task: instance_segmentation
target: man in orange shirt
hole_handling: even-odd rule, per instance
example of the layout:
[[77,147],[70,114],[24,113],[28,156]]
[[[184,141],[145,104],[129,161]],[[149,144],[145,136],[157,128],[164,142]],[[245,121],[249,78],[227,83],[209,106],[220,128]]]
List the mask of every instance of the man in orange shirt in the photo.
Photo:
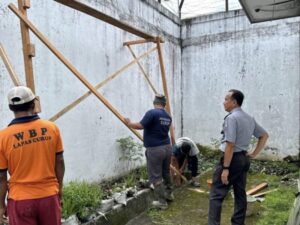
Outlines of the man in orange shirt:
[[[7,209],[10,225],[61,225],[61,208],[60,201],[62,197],[62,192],[64,169],[63,148],[59,130],[55,124],[49,121],[40,119],[34,111],[36,97],[29,88],[23,86],[19,86],[11,89],[8,94],[9,108],[14,112],[15,118],[8,126],[0,132],[0,224],[2,224],[3,216],[6,210],[5,198],[8,191],[8,205]],[[10,176],[9,181],[7,181],[7,171]]]

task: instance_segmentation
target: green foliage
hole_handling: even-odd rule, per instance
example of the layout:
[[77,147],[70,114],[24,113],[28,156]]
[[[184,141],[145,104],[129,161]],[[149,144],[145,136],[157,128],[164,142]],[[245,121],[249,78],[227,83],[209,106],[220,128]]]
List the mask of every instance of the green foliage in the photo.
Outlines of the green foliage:
[[134,141],[134,140],[131,136],[127,136],[129,137],[118,139],[117,142],[119,143],[121,151],[121,157],[118,159],[132,162],[138,161],[142,161],[143,157],[144,156],[142,151],[143,149],[143,145]]
[[256,224],[257,225],[282,225],[286,224],[287,221],[289,216],[290,210],[292,207],[295,198],[294,193],[296,190],[295,188],[282,186],[278,191],[270,193],[267,195],[265,201],[262,203],[263,211],[261,218]]
[[102,191],[99,185],[95,184],[90,184],[86,182],[71,182],[63,188],[63,210],[62,214],[63,218],[68,218],[70,215],[75,214],[80,218],[82,218],[87,217],[90,212],[90,210],[94,210],[98,207],[100,206],[102,194]]
[[144,165],[142,168],[141,166],[138,170],[139,176],[140,179],[147,180],[148,178],[148,174],[147,169]]

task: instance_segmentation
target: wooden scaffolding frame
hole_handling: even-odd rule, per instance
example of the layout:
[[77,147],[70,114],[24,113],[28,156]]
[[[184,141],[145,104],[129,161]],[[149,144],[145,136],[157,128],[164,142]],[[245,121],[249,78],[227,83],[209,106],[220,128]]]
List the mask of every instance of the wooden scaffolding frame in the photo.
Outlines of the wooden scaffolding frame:
[[[159,60],[164,93],[168,100],[166,105],[166,109],[171,115],[171,110],[167,86],[166,76],[161,45],[163,41],[160,37],[155,37],[103,13],[95,9],[76,0],[54,0],[56,1],[80,11],[126,31],[143,38],[140,40],[130,41],[123,43],[129,50],[133,57],[132,61],[118,70],[103,81],[94,86],[85,79],[85,78],[55,47],[31,22],[27,17],[26,9],[30,7],[30,3],[29,0],[24,1],[19,0],[19,10],[14,4],[9,4],[9,9],[13,11],[15,15],[19,17],[21,24],[24,61],[25,65],[25,72],[30,62],[31,58],[34,54],[32,49],[34,49],[30,43],[29,36],[29,30],[37,36],[49,49],[89,90],[89,91],[63,109],[55,115],[50,118],[50,120],[54,121],[73,108],[81,102],[91,94],[93,93],[111,112],[141,140],[143,140],[140,134],[135,130],[131,128],[126,124],[125,119],[117,110],[102,94],[98,92],[98,89],[103,86],[126,70],[132,65],[137,64],[154,94],[158,92],[157,91],[145,71],[145,70],[139,60],[148,55],[157,49]],[[156,43],[156,47],[149,50],[142,55],[136,56],[130,45],[148,43],[150,42]],[[34,90],[34,82],[32,68],[31,71],[32,75],[28,76],[26,71],[26,81],[27,85]],[[175,144],[175,139],[173,125],[170,130],[172,144]],[[31,81],[28,81],[27,77],[31,77]],[[28,56],[30,56],[30,60],[28,60]],[[25,61],[25,55],[27,58]]]

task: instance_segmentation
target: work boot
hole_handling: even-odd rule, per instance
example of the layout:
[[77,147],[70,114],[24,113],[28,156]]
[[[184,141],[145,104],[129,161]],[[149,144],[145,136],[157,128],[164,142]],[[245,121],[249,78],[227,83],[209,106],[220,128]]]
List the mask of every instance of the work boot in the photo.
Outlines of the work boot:
[[174,195],[172,191],[170,191],[166,190],[165,195],[165,199],[168,201],[174,201]]
[[174,200],[173,189],[173,184],[172,184],[170,176],[166,176],[164,179],[165,191],[165,199],[168,201],[172,201]]
[[161,209],[165,209],[169,206],[168,205],[165,199],[165,192],[163,184],[161,184],[156,186],[155,185],[154,192],[154,196],[155,200],[152,203],[152,207],[154,208]]

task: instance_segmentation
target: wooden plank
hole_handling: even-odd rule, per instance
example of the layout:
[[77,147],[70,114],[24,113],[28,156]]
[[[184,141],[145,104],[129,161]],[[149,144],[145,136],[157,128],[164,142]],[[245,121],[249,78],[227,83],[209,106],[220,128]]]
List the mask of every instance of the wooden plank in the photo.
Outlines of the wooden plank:
[[[31,51],[31,45],[30,41],[29,30],[27,26],[24,22],[20,20],[21,33],[22,39],[23,53],[24,65],[25,69],[26,85],[35,93],[34,77],[33,73],[33,69]],[[18,0],[18,5],[20,13],[26,18],[27,18],[27,8],[30,7],[30,2],[29,0],[25,1],[22,0]]]
[[15,86],[20,86],[20,82],[13,68],[5,51],[1,43],[0,45],[0,55],[9,74]]
[[256,193],[265,188],[268,186],[268,183],[264,182],[251,189],[246,192],[247,195],[251,195]]
[[[93,88],[98,89],[102,87],[110,81],[116,77],[127,69],[131,66],[135,64],[138,60],[144,57],[145,57],[157,49],[156,46],[148,51],[137,57],[138,58],[131,61],[131,62],[121,68],[104,80],[96,85],[96,86]],[[50,121],[54,121],[56,120],[69,111],[85,99],[93,92],[89,91],[83,95],[64,108],[56,114],[49,119]]]
[[203,189],[199,188],[188,188],[188,190],[198,193],[203,193],[207,194],[208,192]]
[[273,189],[273,190],[266,191],[264,192],[258,193],[254,195],[251,196],[255,197],[260,197],[265,195],[269,193],[271,193],[277,191],[277,189]]
[[54,0],[57,2],[65,5],[96,18],[101,20],[114,26],[133,34],[146,39],[154,39],[155,37],[147,33],[129,25],[103,13],[77,0]]
[[54,47],[40,31],[38,31],[36,27],[12,4],[9,4],[9,8],[22,20],[37,37],[41,40],[58,59],[76,76],[93,94],[111,111],[122,123],[126,126],[141,140],[143,140],[141,136],[137,131],[132,129],[126,124],[125,119],[110,103],[106,98],[97,91],[84,77],[63,55]]
[[[166,78],[165,69],[164,65],[162,52],[160,42],[160,37],[157,37],[157,44],[158,54],[160,66],[162,79],[164,94],[166,97],[167,98],[166,111],[171,115],[170,99],[168,93],[167,83]],[[170,129],[170,133],[171,139],[172,144],[175,144],[175,136],[173,124],[172,122]]]
[[[131,45],[142,44],[152,42],[156,43],[156,39],[154,38],[152,39],[143,39],[139,40],[129,41],[123,43],[123,46],[127,45]],[[165,41],[161,40],[161,44],[162,43]]]
[[158,93],[154,86],[150,80],[148,75],[146,73],[143,67],[137,58],[131,47],[128,44],[127,46],[133,57],[133,58],[138,61],[136,61],[141,71],[150,87],[154,93],[155,94],[157,94]]

